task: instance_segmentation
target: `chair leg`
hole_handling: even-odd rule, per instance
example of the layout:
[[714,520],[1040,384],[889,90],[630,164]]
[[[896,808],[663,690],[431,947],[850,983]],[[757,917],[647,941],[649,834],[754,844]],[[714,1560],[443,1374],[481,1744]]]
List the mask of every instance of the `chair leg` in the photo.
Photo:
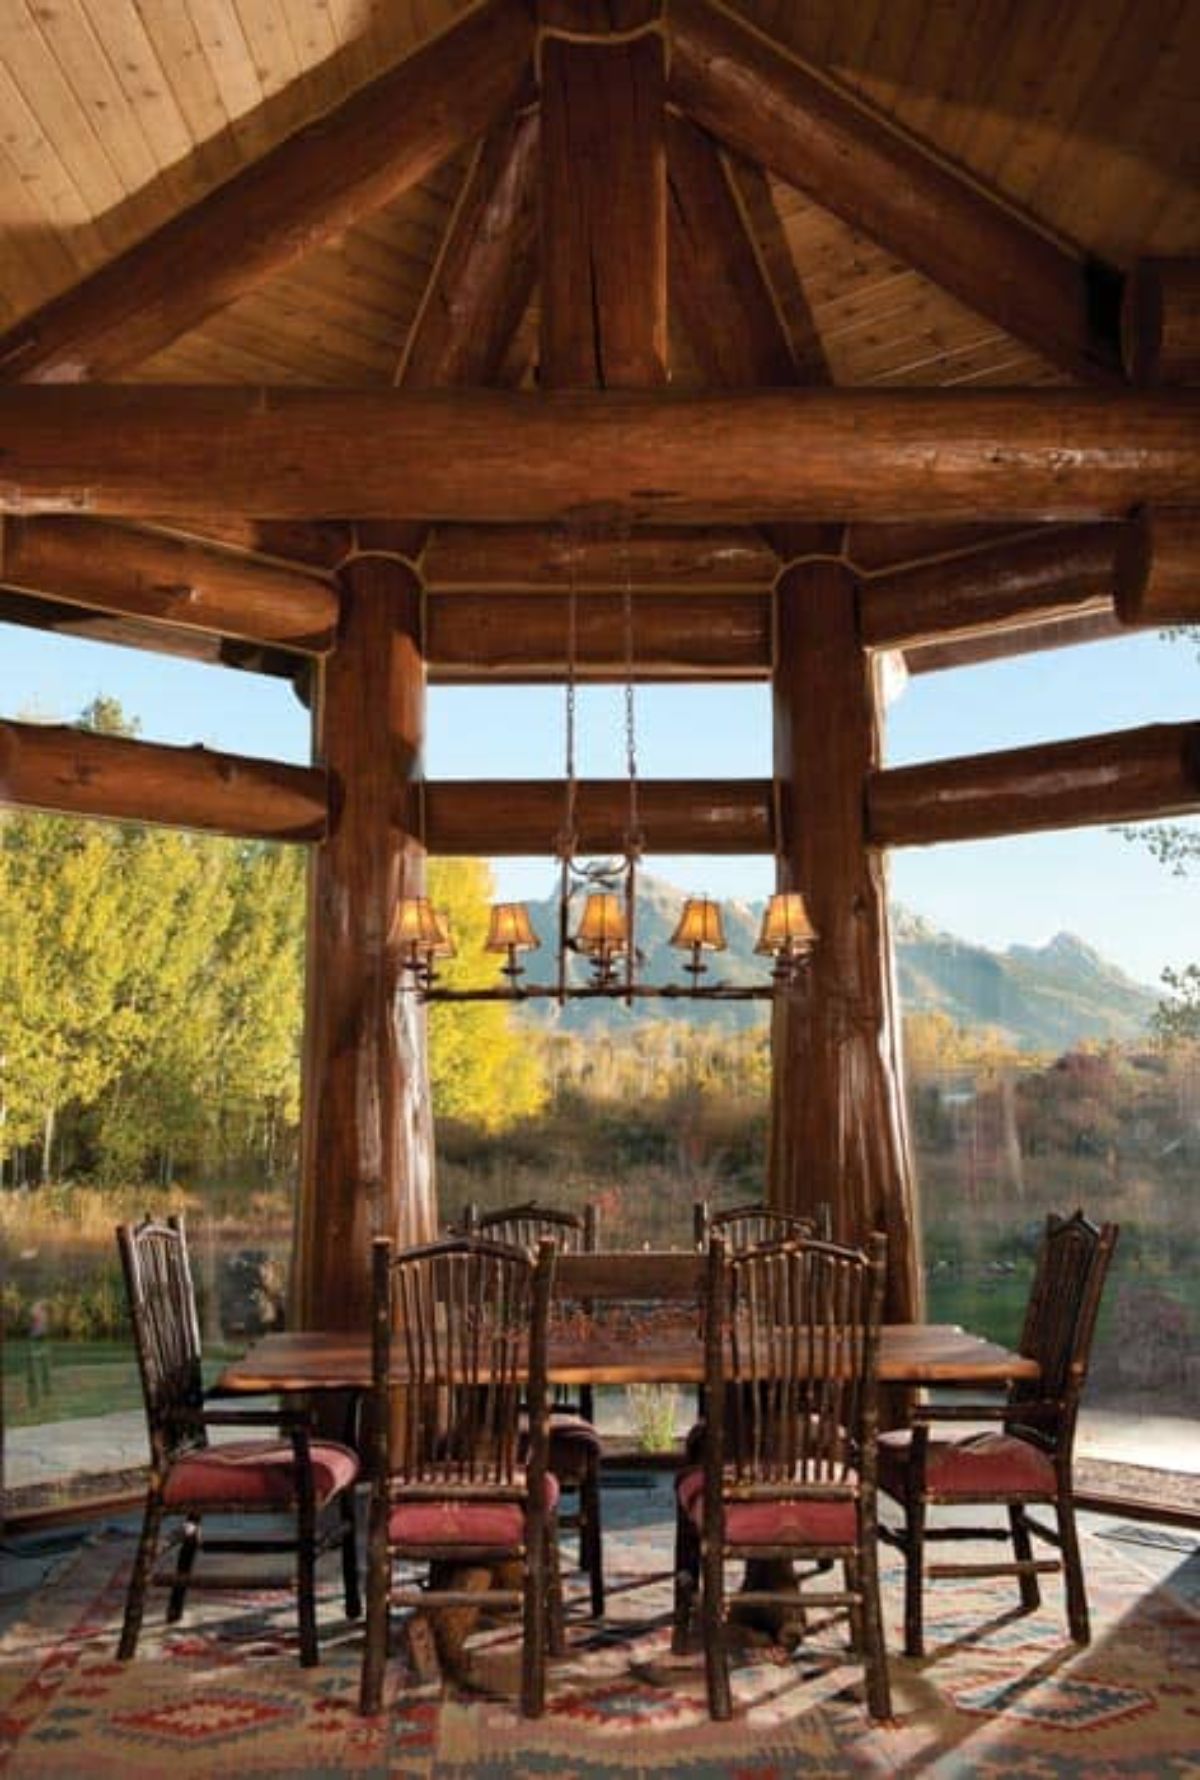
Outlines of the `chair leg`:
[[855,1564],[861,1587],[861,1614],[866,1692],[869,1714],[876,1720],[889,1720],[892,1715],[887,1653],[883,1629],[880,1601],[876,1536],[872,1533],[871,1537],[863,1540],[860,1559]]
[[547,1636],[547,1539],[544,1529],[541,1537],[531,1542],[526,1558],[524,1596],[521,1686],[521,1710],[524,1717],[539,1718],[544,1712]]
[[319,1662],[316,1614],[315,1537],[310,1532],[299,1537],[297,1549],[297,1597],[301,1667],[315,1667]]
[[155,1490],[147,1496],[141,1534],[127,1593],[124,1620],[118,1648],[118,1660],[127,1661],[135,1656],[143,1617],[146,1592],[155,1561],[163,1513],[162,1499]]
[[168,1624],[176,1623],[182,1616],[191,1574],[199,1548],[201,1535],[201,1518],[197,1515],[188,1515],[186,1522],[167,1605],[166,1620]]
[[579,1495],[581,1524],[580,1533],[580,1564],[589,1576],[591,1616],[595,1618],[602,1618],[605,1610],[605,1592],[604,1587],[599,1455],[594,1454],[589,1457],[580,1485]]
[[926,1505],[920,1497],[913,1497],[907,1502],[904,1538],[905,1570],[905,1638],[904,1647],[906,1656],[917,1658],[924,1657],[923,1614],[923,1557]]
[[341,1548],[345,1605],[347,1617],[352,1620],[360,1618],[362,1611],[362,1602],[360,1589],[357,1549],[355,1500],[353,1488],[346,1488],[340,1498],[340,1510],[342,1518],[342,1537]]
[[856,1558],[846,1558],[843,1567],[846,1592],[853,1598],[848,1611],[850,1628],[850,1646],[852,1653],[862,1655],[866,1652],[861,1595],[862,1583],[861,1566]]
[[390,1578],[390,1555],[387,1544],[386,1504],[379,1508],[372,1504],[368,1541],[366,1581],[366,1612],[359,1706],[360,1714],[369,1716],[381,1710],[384,1673],[388,1654]]
[[563,1655],[566,1649],[565,1616],[560,1553],[556,1524],[548,1532],[547,1584],[548,1604],[548,1646],[550,1654],[557,1657]]
[[1084,1576],[1073,1502],[1069,1487],[1060,1490],[1055,1506],[1061,1547],[1068,1620],[1071,1636],[1076,1643],[1087,1645],[1090,1641],[1090,1623]]
[[[1015,1558],[1019,1563],[1030,1563],[1033,1558],[1032,1542],[1026,1513],[1023,1504],[1009,1504],[1008,1513]],[[1022,1572],[1019,1577],[1020,1594],[1023,1611],[1033,1612],[1040,1606],[1041,1596],[1037,1574],[1030,1572]]]
[[711,1549],[706,1546],[702,1554],[703,1582],[701,1608],[708,1699],[710,1715],[714,1720],[727,1720],[732,1717],[732,1701],[730,1689],[722,1554],[720,1548]]
[[699,1575],[699,1547],[694,1528],[677,1506],[676,1515],[672,1652],[677,1655],[685,1654],[694,1608]]

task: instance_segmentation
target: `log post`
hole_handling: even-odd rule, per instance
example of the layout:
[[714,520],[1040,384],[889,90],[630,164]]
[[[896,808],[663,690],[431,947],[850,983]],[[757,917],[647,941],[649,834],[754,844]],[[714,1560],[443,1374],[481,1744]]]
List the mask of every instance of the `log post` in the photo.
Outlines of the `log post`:
[[1141,513],[1135,523],[1122,529],[1117,561],[1116,610],[1122,625],[1192,625],[1200,623],[1200,514],[1195,509]]
[[390,935],[398,899],[421,890],[425,860],[416,817],[424,723],[424,670],[420,639],[420,586],[408,565],[380,556],[362,556],[341,571],[342,623],[337,647],[324,665],[318,723],[319,750],[330,777],[332,818],[330,837],[316,850],[311,873],[301,1170],[293,1296],[298,1326],[364,1329],[369,1321],[371,1240],[384,1234],[403,1244],[428,1239],[436,1222],[424,1011],[404,988]]
[[1139,386],[1200,383],[1200,259],[1151,258],[1139,261],[1126,283],[1122,313],[1122,350],[1128,377]]
[[777,863],[779,888],[803,890],[820,938],[798,988],[775,999],[769,1181],[772,1204],[802,1213],[828,1202],[838,1237],[860,1243],[872,1229],[888,1235],[888,1282],[884,1317],[901,1322],[919,1319],[923,1298],[914,1195],[901,1076],[899,1027],[893,989],[883,856],[867,844],[864,788],[880,753],[870,660],[858,637],[857,578],[839,562],[812,562],[785,570],[777,587],[774,704],[775,774],[781,803]]

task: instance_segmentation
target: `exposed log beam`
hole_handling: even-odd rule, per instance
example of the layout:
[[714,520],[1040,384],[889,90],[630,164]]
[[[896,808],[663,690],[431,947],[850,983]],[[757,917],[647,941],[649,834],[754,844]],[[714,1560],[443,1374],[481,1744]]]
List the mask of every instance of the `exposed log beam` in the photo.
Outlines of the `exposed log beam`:
[[1110,612],[1118,576],[1120,524],[1047,529],[1018,539],[874,577],[862,584],[859,602],[861,641],[874,648],[906,648],[930,640],[946,640],[952,636],[1019,628],[1029,624],[1084,612]]
[[1191,625],[1200,623],[1200,511],[1145,514],[1123,532],[1119,555],[1121,572],[1116,594],[1118,616],[1125,625]]
[[1096,267],[1059,244],[1003,199],[835,83],[711,0],[671,0],[670,92],[681,108],[720,139],[805,192],[1011,334],[1077,376],[1112,378],[1119,374],[1119,277],[1115,271]]
[[868,782],[868,830],[875,845],[918,845],[1184,814],[1200,810],[1200,723],[1153,726],[965,758],[942,760],[876,773]]
[[628,580],[635,588],[676,586],[689,592],[699,589],[771,587],[779,568],[778,558],[759,534],[749,529],[699,530],[644,528],[625,532],[567,525],[554,530],[512,525],[443,525],[433,532],[422,561],[423,577],[431,591],[500,587],[567,590],[572,583],[582,590],[622,590]]
[[[552,600],[539,593],[493,592],[443,594],[428,600],[425,649],[432,680],[462,684],[495,681],[563,681],[567,671],[568,619],[565,600]],[[731,594],[697,592],[686,602],[679,594],[637,595],[633,608],[635,680],[762,678],[769,672],[771,656],[771,603],[769,593]],[[626,662],[623,598],[616,594],[588,594],[577,602],[575,668],[582,678],[598,681],[624,678]]]
[[971,666],[1036,652],[1114,639],[1121,635],[1121,625],[1111,607],[1107,605],[1099,611],[1085,610],[1070,616],[991,632],[964,633],[945,640],[930,640],[904,649],[904,661],[907,671],[912,674]]
[[664,101],[664,42],[658,31],[627,37],[581,41],[546,32],[539,43],[542,111],[540,381],[543,388],[640,389],[666,380],[667,317]]
[[316,575],[263,562],[253,563],[237,555],[103,521],[48,517],[6,520],[0,533],[0,579],[11,587],[141,621],[156,621],[316,655],[330,649],[338,622],[338,596],[333,587]]
[[483,4],[328,113],[307,125],[198,202],[0,337],[0,375],[27,380],[104,379],[136,365],[295,260],[419,181],[458,147],[481,133],[518,98],[532,42],[532,22],[523,0],[485,0]]
[[1200,383],[1200,259],[1153,259],[1140,260],[1126,283],[1122,320],[1122,343],[1127,373],[1139,385]]
[[354,553],[356,546],[354,527],[349,521],[320,521],[259,519],[223,512],[138,521],[139,528],[206,546],[218,546],[247,556],[322,571],[334,571]]
[[951,521],[934,526],[921,520],[885,522],[859,521],[845,528],[843,546],[846,559],[861,574],[869,576],[928,560],[1011,540],[1028,532],[1029,526],[1017,527],[1011,522]]
[[135,648],[174,658],[262,673],[292,681],[303,702],[307,703],[311,658],[282,649],[271,648],[194,629],[122,617],[0,586],[0,623],[129,648]]
[[[563,818],[563,786],[555,781],[428,783],[424,795],[426,847],[431,855],[456,856],[497,855],[526,856],[551,855]],[[770,787],[766,781],[639,781],[639,817],[650,853],[754,854],[771,852],[773,823]],[[619,852],[623,844],[629,817],[628,786],[624,781],[589,781],[578,786],[577,816],[580,854]]]
[[1124,517],[1136,504],[1195,507],[1200,479],[1200,393],[1161,393],[807,390],[695,396],[637,392],[563,393],[547,396],[487,391],[413,395],[394,391],[65,385],[0,389],[0,510],[55,509],[96,514],[190,513],[208,504],[301,518],[354,510],[367,517],[526,522],[599,517],[669,523],[900,515],[1083,518]]
[[202,747],[180,748],[110,736],[67,727],[0,721],[0,802],[66,813],[212,831],[232,836],[287,841],[319,840],[326,828],[327,790],[324,771],[215,752]]

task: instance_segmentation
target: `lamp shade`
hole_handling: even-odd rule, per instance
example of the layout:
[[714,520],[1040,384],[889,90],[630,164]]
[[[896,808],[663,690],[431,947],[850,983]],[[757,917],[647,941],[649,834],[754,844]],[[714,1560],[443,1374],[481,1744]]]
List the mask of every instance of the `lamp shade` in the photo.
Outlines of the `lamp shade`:
[[392,940],[403,948],[410,958],[453,957],[455,949],[445,917],[434,910],[428,897],[402,897],[397,906],[392,928]]
[[582,954],[610,957],[623,951],[627,944],[627,924],[623,897],[613,892],[595,892],[587,896],[574,944]]
[[456,948],[449,929],[448,920],[443,912],[431,909],[433,928],[433,937],[428,943],[428,954],[430,958],[451,958],[455,956]]
[[485,947],[487,952],[502,953],[539,949],[541,942],[533,931],[527,905],[522,902],[496,904],[491,905],[489,927]]
[[803,895],[798,892],[772,894],[765,911],[755,949],[756,953],[773,956],[794,955],[808,951],[816,940],[817,934],[809,916]]
[[720,904],[708,898],[687,898],[685,902],[678,922],[669,942],[672,947],[684,950],[700,949],[718,951],[727,949]]

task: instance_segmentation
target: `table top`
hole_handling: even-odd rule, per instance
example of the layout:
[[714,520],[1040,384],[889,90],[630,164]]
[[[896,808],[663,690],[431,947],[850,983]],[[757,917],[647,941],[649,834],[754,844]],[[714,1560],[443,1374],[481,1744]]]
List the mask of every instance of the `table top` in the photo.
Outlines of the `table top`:
[[[644,1334],[631,1340],[627,1325],[607,1331],[602,1323],[583,1332],[569,1325],[551,1332],[547,1373],[554,1384],[704,1383],[704,1355],[695,1314],[679,1313],[668,1321],[651,1311]],[[366,1387],[370,1382],[371,1344],[366,1332],[309,1331],[266,1335],[224,1369],[218,1384],[222,1390],[241,1392],[284,1392]],[[1037,1378],[1038,1364],[953,1324],[886,1324],[881,1333],[879,1376],[886,1382],[994,1387],[1018,1378]]]

